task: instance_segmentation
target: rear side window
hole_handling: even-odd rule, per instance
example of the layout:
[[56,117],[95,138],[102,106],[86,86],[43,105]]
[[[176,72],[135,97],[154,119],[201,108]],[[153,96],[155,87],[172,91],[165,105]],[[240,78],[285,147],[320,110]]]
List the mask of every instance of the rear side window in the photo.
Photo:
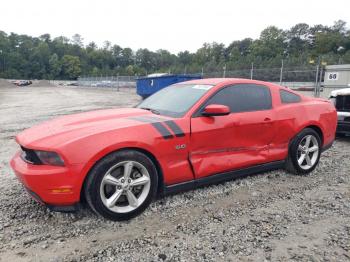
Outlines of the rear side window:
[[250,84],[237,84],[235,85],[229,86],[223,89],[218,92],[212,97],[207,101],[206,105],[213,104],[220,104],[225,105],[229,107],[232,113],[239,112],[245,112],[256,111],[267,110],[272,108],[272,102],[271,95],[270,91],[268,87],[262,85]]
[[301,100],[300,96],[296,95],[296,94],[289,92],[285,90],[280,90],[280,94],[281,102],[284,103],[297,103],[301,101]]

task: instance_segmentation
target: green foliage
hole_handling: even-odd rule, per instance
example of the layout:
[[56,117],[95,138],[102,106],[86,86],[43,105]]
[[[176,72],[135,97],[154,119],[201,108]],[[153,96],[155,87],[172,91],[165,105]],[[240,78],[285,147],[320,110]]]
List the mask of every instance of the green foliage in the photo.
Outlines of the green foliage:
[[59,60],[58,56],[55,52],[54,54],[50,56],[49,63],[50,77],[51,79],[55,79],[58,78],[61,72],[61,64]]
[[63,74],[67,76],[70,79],[75,79],[80,75],[81,71],[81,67],[80,60],[78,56],[64,55],[62,59],[62,68]]
[[304,23],[297,24],[288,30],[284,30],[271,26],[263,30],[259,38],[254,40],[249,38],[234,41],[227,46],[221,43],[205,43],[196,52],[182,51],[177,54],[173,54],[166,50],[161,49],[154,52],[145,48],[134,51],[129,48],[123,48],[108,41],[104,42],[103,47],[98,47],[93,41],[84,47],[82,35],[76,34],[70,39],[62,36],[52,39],[48,33],[38,37],[34,37],[12,33],[8,34],[0,30],[0,77],[13,78],[39,79],[43,78],[52,79],[75,79],[81,75],[91,75],[95,76],[108,75],[142,75],[157,72],[188,73],[211,72],[222,71],[224,66],[228,70],[242,71],[242,77],[250,77],[242,69],[249,69],[253,62],[255,68],[261,68],[261,74],[267,74],[263,68],[275,68],[280,67],[281,59],[285,60],[285,67],[293,68],[309,66],[309,61],[320,59],[328,64],[341,63],[350,63],[350,33],[344,21],[338,20],[331,26],[317,25],[311,26]]

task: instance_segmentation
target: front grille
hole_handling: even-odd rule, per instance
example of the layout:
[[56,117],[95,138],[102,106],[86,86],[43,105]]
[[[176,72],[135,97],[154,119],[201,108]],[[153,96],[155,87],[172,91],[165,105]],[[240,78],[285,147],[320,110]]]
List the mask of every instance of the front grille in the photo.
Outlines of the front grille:
[[34,150],[28,149],[24,147],[21,146],[22,152],[21,156],[24,161],[29,163],[32,164],[37,165],[41,165],[42,163],[36,154]]
[[336,107],[337,111],[348,112],[350,112],[350,96],[348,96],[338,95],[336,98]]

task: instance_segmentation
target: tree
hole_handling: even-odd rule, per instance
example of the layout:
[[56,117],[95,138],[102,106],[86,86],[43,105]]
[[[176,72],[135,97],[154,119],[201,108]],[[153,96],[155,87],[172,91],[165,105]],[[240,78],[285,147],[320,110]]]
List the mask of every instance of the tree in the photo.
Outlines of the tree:
[[288,54],[295,55],[296,55],[308,49],[310,44],[311,44],[312,38],[312,34],[311,36],[309,25],[305,23],[299,23],[286,32],[286,38],[288,45]]
[[51,79],[55,79],[60,75],[61,69],[61,64],[59,60],[58,56],[55,52],[54,54],[50,56],[49,62],[50,68],[50,77]]
[[72,41],[73,45],[76,45],[80,47],[83,47],[83,37],[82,39],[81,35],[77,34],[74,34],[72,37]]
[[134,67],[131,65],[130,65],[126,67],[126,71],[127,75],[134,75]]
[[[301,66],[309,66],[309,60],[320,57],[329,64],[334,63],[349,63],[350,41],[350,32],[345,21],[339,20],[328,26],[319,24],[315,25],[309,25],[305,23],[299,23],[286,30],[282,30],[274,26],[268,27],[262,31],[260,37],[254,40],[249,38],[233,41],[227,46],[221,43],[205,43],[195,52],[184,51],[174,54],[162,48],[154,52],[145,48],[134,51],[130,48],[117,45],[106,41],[101,48],[93,41],[84,48],[82,36],[75,34],[71,40],[63,36],[52,39],[49,34],[44,34],[38,37],[34,37],[12,33],[8,34],[0,30],[0,76],[10,78],[61,78],[74,79],[81,74],[88,75],[115,74],[143,74],[156,72],[189,73],[200,73],[203,67],[205,72],[222,72],[224,66],[230,71],[248,69],[254,62],[254,68],[264,68],[279,67],[283,58],[286,69]],[[248,78],[249,74],[236,73]],[[267,74],[263,77],[268,78]]]
[[285,47],[285,35],[283,31],[274,26],[270,26],[262,31],[259,39],[253,42],[252,47],[252,51],[253,55],[260,56],[264,59],[266,59],[273,58],[277,56],[282,57],[284,53]]
[[111,46],[112,45],[110,41],[104,41],[104,44],[103,49],[108,50],[110,50]]
[[177,56],[178,58],[179,63],[183,65],[188,65],[192,62],[193,58],[193,55],[188,51],[182,51],[184,52],[179,52]]
[[50,34],[44,34],[40,36],[39,35],[39,39],[42,41],[47,42],[45,43],[50,43],[51,42],[51,38]]
[[121,66],[125,67],[131,64],[133,64],[133,53],[132,49],[128,48],[124,48],[121,53],[121,60],[120,62]]
[[89,43],[86,48],[88,51],[92,51],[97,49],[97,47],[96,43],[92,41],[92,42]]
[[77,79],[81,72],[81,66],[79,57],[68,55],[64,55],[62,59],[62,66],[63,76],[64,78],[73,79]]

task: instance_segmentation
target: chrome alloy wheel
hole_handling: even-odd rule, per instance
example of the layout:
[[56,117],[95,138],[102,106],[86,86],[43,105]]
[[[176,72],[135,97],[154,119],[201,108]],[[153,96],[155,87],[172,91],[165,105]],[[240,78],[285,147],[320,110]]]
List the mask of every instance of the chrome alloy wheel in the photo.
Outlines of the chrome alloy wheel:
[[100,188],[100,193],[101,199],[106,208],[113,212],[120,213],[125,213],[133,211],[143,203],[149,194],[151,181],[150,176],[146,168],[141,163],[134,161],[123,161],[111,167],[104,175]]
[[312,135],[308,135],[303,138],[299,144],[298,149],[297,159],[299,165],[301,169],[307,170],[313,167],[317,161],[320,151],[319,144],[316,137]]

